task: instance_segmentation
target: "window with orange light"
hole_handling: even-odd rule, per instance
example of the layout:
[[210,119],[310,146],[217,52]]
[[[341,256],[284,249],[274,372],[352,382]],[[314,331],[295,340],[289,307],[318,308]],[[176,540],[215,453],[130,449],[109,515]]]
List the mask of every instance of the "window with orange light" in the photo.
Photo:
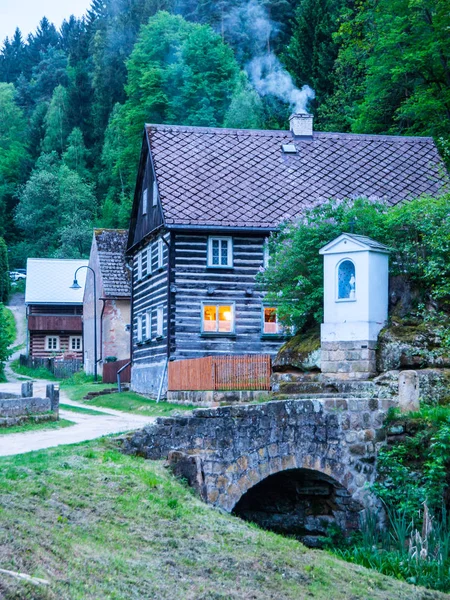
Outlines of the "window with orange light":
[[202,308],[202,332],[207,333],[234,333],[234,304],[204,304]]
[[272,307],[263,307],[263,334],[270,335],[278,335],[282,333],[282,327],[278,321],[276,308]]

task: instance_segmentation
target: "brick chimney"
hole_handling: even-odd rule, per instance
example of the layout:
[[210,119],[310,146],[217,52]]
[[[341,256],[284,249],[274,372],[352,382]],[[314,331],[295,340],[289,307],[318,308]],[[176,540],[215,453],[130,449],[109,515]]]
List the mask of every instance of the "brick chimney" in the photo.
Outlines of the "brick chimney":
[[295,113],[290,116],[290,129],[294,136],[307,137],[313,137],[313,115],[306,113]]

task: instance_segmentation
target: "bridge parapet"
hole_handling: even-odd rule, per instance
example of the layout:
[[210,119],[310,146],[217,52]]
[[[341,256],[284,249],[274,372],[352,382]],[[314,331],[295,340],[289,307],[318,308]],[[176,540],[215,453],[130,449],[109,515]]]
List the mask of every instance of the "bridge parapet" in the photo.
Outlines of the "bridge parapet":
[[246,492],[269,476],[292,469],[309,469],[332,479],[349,493],[350,497],[362,506],[372,503],[366,486],[374,481],[377,450],[385,443],[384,418],[393,401],[374,398],[282,400],[250,405],[227,406],[214,409],[197,409],[189,416],[159,418],[155,424],[132,434],[124,442],[124,451],[153,459],[168,458],[176,473],[184,476],[199,492],[205,501],[231,512]]

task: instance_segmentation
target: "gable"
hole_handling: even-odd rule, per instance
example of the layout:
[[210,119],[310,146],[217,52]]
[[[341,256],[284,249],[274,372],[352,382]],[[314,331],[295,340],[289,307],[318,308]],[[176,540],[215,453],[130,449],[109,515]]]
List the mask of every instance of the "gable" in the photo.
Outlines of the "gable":
[[373,251],[385,253],[389,252],[388,248],[382,244],[368,237],[355,234],[351,234],[343,233],[335,239],[330,242],[319,250],[319,254],[323,255],[332,254],[347,253],[365,251]]
[[155,177],[151,154],[150,155],[146,136],[144,136],[136,185],[131,218],[127,247],[129,249],[133,247],[144,239],[150,233],[163,224],[164,221],[161,204],[159,197],[158,186]]

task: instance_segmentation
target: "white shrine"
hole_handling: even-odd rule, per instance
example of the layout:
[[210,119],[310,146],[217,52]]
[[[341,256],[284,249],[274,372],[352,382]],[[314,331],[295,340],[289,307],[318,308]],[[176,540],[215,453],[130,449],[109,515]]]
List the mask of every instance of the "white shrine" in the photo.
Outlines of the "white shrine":
[[389,251],[387,247],[365,236],[344,233],[318,251],[324,258],[324,321],[321,327],[321,373],[344,379],[364,379],[376,375],[376,361],[375,352],[378,335],[386,323],[388,315],[388,261]]

